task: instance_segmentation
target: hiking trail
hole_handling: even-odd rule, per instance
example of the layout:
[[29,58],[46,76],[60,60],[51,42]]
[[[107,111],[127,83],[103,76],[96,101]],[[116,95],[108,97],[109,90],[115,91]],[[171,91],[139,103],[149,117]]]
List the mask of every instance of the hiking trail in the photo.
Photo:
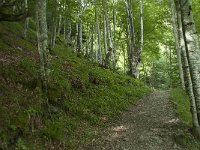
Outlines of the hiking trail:
[[175,143],[174,135],[175,136],[182,130],[178,128],[181,122],[177,117],[175,113],[174,109],[169,99],[169,91],[155,91],[147,96],[136,102],[125,112],[124,112],[116,123],[113,123],[113,126],[105,130],[100,137],[96,139],[88,145],[80,149],[89,150],[181,150],[185,149]]

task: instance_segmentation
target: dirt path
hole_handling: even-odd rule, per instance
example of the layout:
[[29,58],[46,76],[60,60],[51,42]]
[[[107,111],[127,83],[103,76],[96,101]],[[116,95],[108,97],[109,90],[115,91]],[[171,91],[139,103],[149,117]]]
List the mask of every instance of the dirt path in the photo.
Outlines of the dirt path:
[[179,150],[184,149],[175,144],[174,140],[174,136],[179,132],[178,127],[180,122],[176,116],[174,112],[173,108],[169,100],[169,93],[165,91],[155,91],[155,92],[146,97],[139,101],[138,101],[123,114],[117,123],[115,123],[112,127],[108,129],[103,133],[102,137],[94,141],[89,145],[84,148],[84,150]]

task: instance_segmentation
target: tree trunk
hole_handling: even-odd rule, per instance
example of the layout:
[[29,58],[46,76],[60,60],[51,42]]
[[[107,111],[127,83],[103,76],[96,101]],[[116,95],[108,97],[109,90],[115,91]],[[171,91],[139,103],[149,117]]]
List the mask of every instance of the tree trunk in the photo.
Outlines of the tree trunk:
[[79,26],[77,21],[76,23],[76,27],[75,38],[76,36],[75,41],[75,45],[74,43],[75,48],[74,49],[76,53],[78,49],[78,44],[79,36],[78,38]]
[[48,87],[49,79],[49,60],[48,55],[49,57],[49,52],[47,48],[47,42],[48,38],[47,31],[46,11],[46,0],[37,0],[36,3],[36,7],[37,27],[37,31],[38,49],[40,57],[40,62],[41,74],[41,78],[43,87],[42,87],[44,91],[47,91]]
[[63,19],[62,14],[59,14],[58,26],[57,35],[59,38],[62,27],[62,21]]
[[101,35],[99,27],[99,21],[98,17],[97,4],[95,7],[95,11],[96,25],[96,30],[98,38],[98,52],[99,56],[98,55],[97,60],[98,58],[99,57],[100,64],[104,63],[102,61],[102,55],[101,42]]
[[190,0],[186,0],[184,4],[182,1],[180,3],[182,7],[181,8],[182,19],[184,35],[186,40],[187,48],[187,56],[189,60],[190,70],[192,75],[193,87],[196,101],[198,117],[200,124],[200,76],[198,70],[199,72],[200,66],[200,58],[199,53],[200,49],[199,45],[199,41],[196,29],[195,24],[193,19],[191,2]]
[[94,32],[95,28],[94,30],[94,25],[92,25],[91,39],[91,47],[90,54],[89,54],[92,60],[93,62],[94,60]]
[[78,24],[78,37],[77,46],[77,50],[78,54],[80,54],[82,50],[82,18],[81,18],[79,23]]
[[64,19],[63,24],[63,40],[65,44],[66,42],[66,19]]
[[126,3],[126,9],[128,17],[129,29],[130,45],[130,51],[129,53],[130,57],[129,55],[130,59],[129,58],[130,63],[129,61],[130,67],[129,65],[130,69],[130,72],[132,76],[136,78],[137,76],[137,58],[135,50],[135,44],[134,29],[133,23],[132,8],[132,4],[130,0],[126,0],[125,5]]
[[52,50],[55,46],[56,40],[57,33],[56,35],[57,26],[56,22],[56,18],[53,18],[52,30],[51,28],[52,32],[51,30],[51,48]]
[[105,66],[108,67],[109,66],[110,68],[110,58],[112,57],[113,53],[113,46],[111,34],[110,25],[107,13],[106,2],[106,0],[102,0],[103,2],[104,13],[106,24],[106,29],[108,37],[108,49],[105,60]]
[[175,12],[176,8],[175,5],[174,0],[171,0],[171,8],[172,18],[173,30],[176,46],[177,59],[179,71],[179,75],[181,83],[181,86],[184,91],[185,89],[185,83],[184,79],[183,66],[181,56],[181,48],[180,43],[181,43],[179,39],[180,39],[179,37],[180,35],[178,29],[179,29],[178,24],[178,15],[176,11]]
[[[27,32],[29,25],[29,18],[28,16],[25,20],[24,24],[24,28],[23,35],[25,39],[27,36]],[[28,4],[27,0],[25,0],[24,3],[26,11],[28,11]]]
[[71,21],[69,21],[68,26],[67,40],[68,43],[70,43],[71,39],[72,28],[71,25]]
[[107,60],[106,59],[107,51],[108,53],[107,46],[107,34],[106,25],[107,27],[106,22],[106,11],[104,7],[104,13],[103,17],[104,29],[103,31],[104,35],[104,47],[105,61],[104,59],[105,62],[105,66],[109,65],[107,63],[106,65]]
[[131,71],[132,60],[131,57],[131,53],[130,42],[131,44],[130,37],[130,33],[129,28],[130,30],[129,26],[129,22],[127,17],[127,22],[126,35],[126,43],[127,47],[126,45],[127,51],[128,56],[127,54],[128,60],[128,66]]
[[143,2],[144,1],[140,0],[140,44],[137,54],[137,63],[136,70],[137,68],[136,77],[139,78],[139,69],[141,61],[141,57],[143,49],[144,37],[144,31],[143,27],[144,29],[143,25],[144,27],[143,22]]
[[115,72],[116,68],[116,32],[115,34],[116,30],[116,12],[115,5],[115,1],[113,0],[113,69]]
[[200,99],[200,81],[198,73],[198,64],[199,66],[198,60],[199,62],[198,57],[199,45],[197,35],[194,24],[193,17],[192,18],[191,4],[189,0],[184,1],[178,0],[177,3],[180,15],[180,21],[179,21],[182,28],[183,35],[182,44],[181,43],[182,48],[184,48],[183,52],[184,54],[184,60],[188,59],[187,60],[185,65],[187,65],[187,75],[189,76],[188,85],[190,95],[191,103],[191,110],[193,118],[193,127],[198,137],[200,137],[200,120],[199,122],[200,109],[199,105]]

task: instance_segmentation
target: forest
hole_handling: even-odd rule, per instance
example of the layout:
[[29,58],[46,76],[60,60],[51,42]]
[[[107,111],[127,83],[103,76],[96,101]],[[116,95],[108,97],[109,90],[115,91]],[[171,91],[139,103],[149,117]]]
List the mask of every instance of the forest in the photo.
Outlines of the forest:
[[112,150],[183,150],[200,150],[200,0],[0,0],[0,126],[0,149],[5,150]]

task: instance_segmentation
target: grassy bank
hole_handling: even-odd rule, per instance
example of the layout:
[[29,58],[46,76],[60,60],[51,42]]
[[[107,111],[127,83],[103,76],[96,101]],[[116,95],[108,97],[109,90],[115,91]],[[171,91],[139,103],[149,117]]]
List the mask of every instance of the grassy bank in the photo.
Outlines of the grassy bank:
[[[185,92],[181,89],[177,88],[178,89],[172,89],[170,93],[172,103],[174,104],[174,107],[177,114],[182,121],[183,123],[183,128],[187,129],[191,128],[192,124],[192,117],[190,111],[190,105],[189,98]],[[181,145],[189,150],[199,150],[200,148],[200,142],[197,141],[191,134],[189,130],[183,130],[186,131],[175,137],[177,143]]]
[[62,40],[58,40],[56,46],[51,55],[50,68],[50,77],[49,100],[41,91],[41,84],[39,78],[39,58],[37,50],[35,27],[34,22],[31,21],[26,40],[22,37],[23,26],[19,23],[15,23],[1,22],[0,27],[0,87],[0,149],[17,149],[21,150],[34,149],[40,150],[45,149],[77,149],[79,145],[86,143],[98,135],[99,129],[106,126],[117,116],[135,101],[151,91],[143,83],[128,76],[118,73],[114,73],[108,69],[102,68],[88,59],[82,56],[78,57],[74,54],[72,48],[66,46],[62,44]]

